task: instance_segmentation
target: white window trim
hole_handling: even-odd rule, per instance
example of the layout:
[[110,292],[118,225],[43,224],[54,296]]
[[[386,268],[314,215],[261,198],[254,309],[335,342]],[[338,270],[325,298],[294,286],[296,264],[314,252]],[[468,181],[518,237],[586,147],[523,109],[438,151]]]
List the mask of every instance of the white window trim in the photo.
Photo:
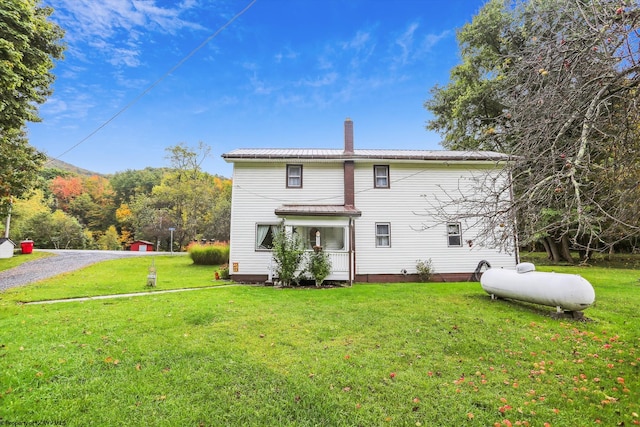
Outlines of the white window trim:
[[[450,222],[446,224],[447,239],[447,243],[448,247],[461,247],[463,246],[462,237],[462,232],[461,223],[457,222]],[[458,233],[450,233],[449,228],[451,226],[456,226],[457,228]],[[459,244],[452,244],[451,242],[451,238],[454,237],[458,237],[459,241]]]
[[[266,227],[270,227],[272,233],[275,233],[279,224],[275,223],[257,223],[255,224],[255,228],[254,243],[255,251],[271,251],[274,249],[270,248],[264,248],[260,247],[258,240],[259,227],[262,226]],[[263,238],[267,236],[268,230]]]
[[[389,222],[379,222],[375,223],[375,247],[380,248],[390,248],[391,246],[391,227]],[[381,225],[386,225],[387,227],[388,233],[386,234],[379,234],[378,231],[378,226],[380,226]],[[388,244],[387,245],[383,245],[379,244],[379,238],[383,238],[386,237],[388,242]]]
[[[286,164],[286,188],[303,188],[303,166],[300,164]],[[299,178],[299,185],[291,185],[291,178]],[[291,174],[292,170],[299,171],[299,174]]]

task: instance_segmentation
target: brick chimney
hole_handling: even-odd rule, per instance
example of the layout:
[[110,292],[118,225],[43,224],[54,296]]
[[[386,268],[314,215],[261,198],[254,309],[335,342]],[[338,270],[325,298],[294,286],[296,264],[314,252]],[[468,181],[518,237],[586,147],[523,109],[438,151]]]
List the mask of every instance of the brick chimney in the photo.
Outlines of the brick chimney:
[[[355,168],[354,161],[345,159],[344,164],[344,206],[353,208],[355,205],[355,193],[354,170]],[[344,155],[354,155],[354,144],[353,123],[351,119],[347,118],[344,123]]]
[[353,123],[350,118],[346,118],[344,125],[344,154],[354,154],[354,144]]

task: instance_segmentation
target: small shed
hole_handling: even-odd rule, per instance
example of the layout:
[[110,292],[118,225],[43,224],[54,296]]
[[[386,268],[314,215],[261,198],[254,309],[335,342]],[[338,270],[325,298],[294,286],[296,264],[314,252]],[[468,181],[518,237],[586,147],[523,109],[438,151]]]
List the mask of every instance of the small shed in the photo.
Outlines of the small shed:
[[141,240],[136,240],[131,244],[130,249],[132,251],[143,252],[147,252],[154,251],[154,245],[152,242]]
[[11,239],[5,237],[1,237],[3,238],[0,238],[0,258],[9,258],[13,257],[14,253],[14,249],[16,245]]

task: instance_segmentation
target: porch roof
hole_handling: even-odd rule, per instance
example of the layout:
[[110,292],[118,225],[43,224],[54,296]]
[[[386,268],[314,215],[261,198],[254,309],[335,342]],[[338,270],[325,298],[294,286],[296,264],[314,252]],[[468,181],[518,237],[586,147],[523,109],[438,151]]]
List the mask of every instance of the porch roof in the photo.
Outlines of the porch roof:
[[290,205],[283,205],[275,209],[275,214],[281,216],[287,215],[292,216],[320,216],[349,217],[357,217],[361,216],[361,211],[352,206],[338,205],[296,205],[292,204]]

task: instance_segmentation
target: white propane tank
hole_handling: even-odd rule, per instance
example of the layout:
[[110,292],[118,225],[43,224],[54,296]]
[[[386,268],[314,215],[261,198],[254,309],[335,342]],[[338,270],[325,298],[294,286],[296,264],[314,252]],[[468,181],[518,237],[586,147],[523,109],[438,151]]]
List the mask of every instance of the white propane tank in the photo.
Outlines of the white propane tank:
[[534,265],[530,263],[521,263],[516,266],[516,270],[511,270],[492,268],[483,273],[481,279],[481,285],[484,290],[493,297],[506,298],[555,307],[559,310],[581,311],[592,305],[595,300],[595,292],[591,284],[581,276],[573,274],[537,272]]

